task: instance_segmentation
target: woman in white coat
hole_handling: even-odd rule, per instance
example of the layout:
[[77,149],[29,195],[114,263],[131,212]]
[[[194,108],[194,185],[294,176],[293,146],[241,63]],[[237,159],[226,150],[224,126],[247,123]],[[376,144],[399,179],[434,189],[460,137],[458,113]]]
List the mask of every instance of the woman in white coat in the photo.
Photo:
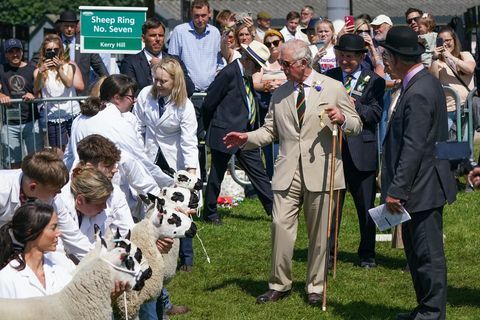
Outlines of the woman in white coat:
[[[98,225],[102,234],[104,235],[109,227],[113,233],[118,228],[121,234],[125,236],[128,232],[134,226],[134,222],[123,194],[119,197],[114,195],[114,188],[109,178],[99,170],[92,166],[79,164],[72,172],[72,176],[70,182],[62,190],[60,196],[72,214],[72,218],[78,223],[81,232],[93,243],[95,234],[94,226]],[[119,200],[123,201],[123,205],[116,203]]]
[[0,267],[4,269],[0,270],[0,298],[21,298],[38,297],[53,294],[61,290],[71,279],[71,275],[68,270],[54,263],[46,252],[55,252],[60,234],[57,223],[57,216],[51,205],[38,201],[28,202],[16,210],[11,221],[0,228]]

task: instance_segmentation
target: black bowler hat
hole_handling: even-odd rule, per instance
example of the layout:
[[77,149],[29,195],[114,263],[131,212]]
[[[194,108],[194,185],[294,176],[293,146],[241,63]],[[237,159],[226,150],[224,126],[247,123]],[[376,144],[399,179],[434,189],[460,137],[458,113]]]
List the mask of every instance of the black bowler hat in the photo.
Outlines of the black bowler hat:
[[397,26],[391,28],[388,32],[384,43],[379,44],[384,47],[390,51],[397,54],[407,56],[419,56],[426,51],[425,50],[424,46],[418,42],[418,37],[417,33],[413,31],[410,27],[406,26]]
[[67,11],[62,12],[58,21],[59,22],[78,22],[78,20],[75,12],[67,10]]
[[334,46],[335,51],[336,50],[349,52],[364,53],[368,52],[368,49],[365,48],[365,43],[364,38],[360,36],[355,34],[343,34],[339,39],[338,44]]

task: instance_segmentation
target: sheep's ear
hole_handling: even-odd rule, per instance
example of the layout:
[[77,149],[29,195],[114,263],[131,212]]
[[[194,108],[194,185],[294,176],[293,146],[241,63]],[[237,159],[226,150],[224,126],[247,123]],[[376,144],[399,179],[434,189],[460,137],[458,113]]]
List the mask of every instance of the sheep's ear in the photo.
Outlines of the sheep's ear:
[[101,237],[100,240],[101,238],[101,242],[102,246],[106,248],[107,249],[108,249],[107,246],[107,244],[104,238]]
[[117,226],[116,232],[114,236],[114,240],[117,240],[121,238],[121,235],[119,231],[119,229]]
[[130,240],[131,236],[131,231],[129,230],[125,238],[125,239]]
[[131,250],[131,243],[129,243],[126,247],[125,249],[127,254],[129,254]]

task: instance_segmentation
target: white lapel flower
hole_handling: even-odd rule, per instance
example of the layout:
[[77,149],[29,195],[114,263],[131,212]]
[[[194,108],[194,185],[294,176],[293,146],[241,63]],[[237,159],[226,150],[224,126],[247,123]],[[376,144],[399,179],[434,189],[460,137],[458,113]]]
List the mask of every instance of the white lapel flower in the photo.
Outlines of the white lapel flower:
[[357,92],[362,93],[365,87],[368,83],[371,77],[369,76],[371,75],[368,75],[364,77],[357,86],[356,91],[359,91]]

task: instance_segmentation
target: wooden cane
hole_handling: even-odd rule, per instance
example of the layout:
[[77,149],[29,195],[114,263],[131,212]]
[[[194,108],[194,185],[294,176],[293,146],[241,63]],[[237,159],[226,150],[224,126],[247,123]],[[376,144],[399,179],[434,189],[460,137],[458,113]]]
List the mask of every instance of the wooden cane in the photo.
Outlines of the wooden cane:
[[[336,270],[337,264],[338,246],[339,222],[340,200],[340,195],[341,189],[340,189],[338,190],[337,191],[337,195],[335,213],[335,219],[336,217],[335,224],[334,245],[334,251],[333,270],[333,279],[336,279]],[[342,132],[340,129],[339,136],[339,148],[340,152],[341,152],[343,144],[342,137]]]
[[336,149],[336,140],[338,133],[337,125],[333,123],[332,136],[332,148],[331,157],[330,178],[329,201],[328,213],[327,234],[327,244],[325,258],[324,278],[323,287],[323,297],[322,310],[326,311],[327,286],[328,264],[330,248],[331,224],[333,204],[333,199],[334,179],[335,171]]

